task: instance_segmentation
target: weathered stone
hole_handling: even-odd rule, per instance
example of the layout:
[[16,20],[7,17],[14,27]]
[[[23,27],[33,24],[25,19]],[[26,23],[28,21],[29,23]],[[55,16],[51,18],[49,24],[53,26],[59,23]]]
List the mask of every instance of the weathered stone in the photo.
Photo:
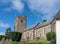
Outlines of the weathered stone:
[[[60,17],[59,16],[60,16],[60,12],[57,13],[57,15],[59,15],[59,16],[56,17],[56,16],[53,19],[50,20],[42,23],[42,24],[38,23],[37,24],[27,29],[26,27],[26,17],[20,17],[18,16],[16,17],[16,19],[15,19],[15,28],[14,27],[15,31],[17,31],[17,32],[22,32],[22,38],[21,38],[22,40],[33,40],[33,39],[38,39],[39,38],[39,39],[46,39],[46,35],[48,32],[56,32],[56,20],[58,20],[59,19],[60,20]],[[59,17],[58,19],[57,17]],[[56,18],[57,18],[57,19]]]

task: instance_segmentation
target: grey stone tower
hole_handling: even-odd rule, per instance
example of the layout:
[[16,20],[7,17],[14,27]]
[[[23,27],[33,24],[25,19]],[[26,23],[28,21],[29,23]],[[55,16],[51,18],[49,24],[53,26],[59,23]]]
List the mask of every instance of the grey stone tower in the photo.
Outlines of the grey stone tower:
[[19,16],[16,16],[15,20],[14,29],[15,32],[22,32],[26,27],[26,16],[21,16],[23,17]]

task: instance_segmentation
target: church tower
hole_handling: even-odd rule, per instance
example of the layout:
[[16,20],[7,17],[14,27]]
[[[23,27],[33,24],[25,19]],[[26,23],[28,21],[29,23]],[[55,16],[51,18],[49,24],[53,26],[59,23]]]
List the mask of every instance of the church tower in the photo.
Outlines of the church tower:
[[26,16],[16,16],[15,20],[14,29],[15,32],[22,32],[26,27]]

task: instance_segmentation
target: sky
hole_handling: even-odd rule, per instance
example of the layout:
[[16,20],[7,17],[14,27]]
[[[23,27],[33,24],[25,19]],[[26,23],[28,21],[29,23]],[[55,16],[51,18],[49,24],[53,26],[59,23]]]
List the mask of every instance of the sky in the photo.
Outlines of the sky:
[[0,0],[0,34],[6,33],[5,32],[8,27],[11,27],[12,30],[14,30],[14,25],[15,17],[18,16],[24,16],[24,14],[27,18],[27,22],[26,27],[28,28],[33,25],[39,22],[40,23],[44,20],[49,20],[54,17],[59,10],[60,8],[60,0]]

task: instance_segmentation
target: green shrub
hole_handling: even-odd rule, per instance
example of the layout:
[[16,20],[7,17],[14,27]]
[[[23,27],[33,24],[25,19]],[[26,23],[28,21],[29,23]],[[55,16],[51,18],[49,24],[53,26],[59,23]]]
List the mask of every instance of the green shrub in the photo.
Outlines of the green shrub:
[[53,40],[51,39],[56,39],[56,35],[55,32],[48,32],[46,35],[48,41]]
[[0,40],[4,38],[6,37],[4,35],[0,35]]
[[22,33],[18,32],[9,32],[7,36],[7,38],[12,40],[13,41],[20,41],[21,39]]
[[51,44],[56,44],[56,33],[54,32],[49,32],[46,34],[47,40],[51,42]]

